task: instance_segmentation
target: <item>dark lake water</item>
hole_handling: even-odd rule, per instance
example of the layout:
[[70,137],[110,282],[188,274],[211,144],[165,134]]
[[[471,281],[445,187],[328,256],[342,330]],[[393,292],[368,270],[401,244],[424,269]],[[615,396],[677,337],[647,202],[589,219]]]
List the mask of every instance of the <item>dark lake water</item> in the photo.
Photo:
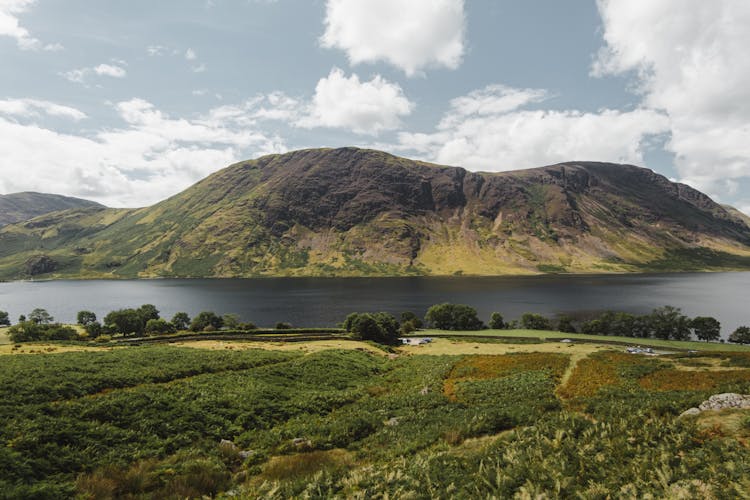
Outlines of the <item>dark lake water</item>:
[[704,273],[641,275],[496,277],[332,278],[196,279],[18,282],[0,283],[0,310],[9,311],[12,320],[36,307],[46,308],[58,321],[74,322],[77,311],[85,309],[94,311],[100,318],[110,310],[150,303],[156,305],[163,317],[170,318],[177,311],[187,311],[191,316],[203,310],[237,314],[243,319],[265,327],[283,320],[297,326],[332,326],[342,321],[349,312],[386,311],[396,314],[408,310],[422,315],[430,305],[442,302],[469,304],[477,309],[481,318],[486,322],[493,311],[501,312],[506,319],[518,318],[523,312],[533,312],[551,316],[561,313],[614,310],[643,314],[658,306],[669,305],[680,307],[688,316],[707,315],[716,317],[722,324],[722,335],[726,336],[741,324],[750,325],[750,272],[744,273]]

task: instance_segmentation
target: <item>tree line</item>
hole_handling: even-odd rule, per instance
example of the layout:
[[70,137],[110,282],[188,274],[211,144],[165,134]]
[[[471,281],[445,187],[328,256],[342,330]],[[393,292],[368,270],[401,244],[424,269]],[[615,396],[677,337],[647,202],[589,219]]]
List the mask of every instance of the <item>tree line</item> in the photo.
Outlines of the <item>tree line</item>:
[[[577,333],[671,340],[689,340],[694,337],[703,341],[716,341],[720,339],[721,325],[717,319],[708,316],[688,317],[678,308],[667,306],[656,308],[649,314],[639,315],[623,312],[608,311],[586,320],[576,320],[566,315],[551,319],[539,314],[525,313],[518,319],[506,322],[500,312],[492,312],[487,326],[480,320],[475,308],[461,304],[442,303],[431,306],[424,317],[424,322],[411,312],[402,313],[400,324],[394,316],[384,312],[376,313],[353,313],[348,316],[342,326],[348,331],[366,339],[378,341],[385,339],[393,341],[399,334],[406,335],[425,326],[441,330],[458,331],[474,331],[488,328],[493,329],[513,330],[517,329],[559,331],[566,333]],[[740,326],[727,339],[733,343],[750,344],[750,327]]]
[[[524,313],[520,318],[507,322],[500,312],[492,312],[487,325],[480,319],[475,308],[462,304],[443,303],[430,306],[423,319],[412,312],[403,312],[399,319],[387,312],[365,313],[351,313],[340,326],[359,338],[384,343],[395,343],[401,335],[407,335],[425,327],[453,331],[473,331],[485,329],[504,329],[551,330],[569,333],[577,333],[671,340],[689,340],[694,337],[704,341],[720,340],[721,323],[711,316],[686,317],[679,308],[668,306],[660,307],[645,315],[608,311],[584,320],[577,320],[565,315],[552,319],[533,313]],[[100,322],[94,312],[83,310],[77,313],[77,324],[86,332],[84,337],[95,339],[103,335],[143,336],[174,333],[179,331],[210,332],[221,330],[252,331],[258,328],[252,322],[242,322],[236,314],[219,315],[211,311],[203,311],[192,318],[185,312],[178,312],[169,320],[162,318],[158,309],[153,304],[145,304],[137,308],[120,309],[109,312]],[[8,333],[12,342],[55,340],[73,340],[81,337],[76,329],[58,322],[44,309],[36,308],[27,316],[21,314],[16,325],[11,325],[8,312],[0,311],[0,326],[10,326]],[[750,344],[750,327],[740,326],[727,339],[733,343]],[[275,328],[280,330],[293,328],[291,324],[279,321]]]

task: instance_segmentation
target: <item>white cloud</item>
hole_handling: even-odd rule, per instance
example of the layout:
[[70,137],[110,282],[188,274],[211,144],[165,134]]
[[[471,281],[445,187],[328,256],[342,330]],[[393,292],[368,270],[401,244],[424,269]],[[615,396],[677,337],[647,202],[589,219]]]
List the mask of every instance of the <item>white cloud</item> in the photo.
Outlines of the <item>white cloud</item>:
[[196,73],[202,73],[206,71],[207,69],[206,65],[204,64],[200,64],[191,67],[191,70]]
[[351,64],[368,63],[383,61],[402,69],[409,77],[428,67],[445,67],[454,70],[460,65],[464,51],[465,20],[463,0],[328,0],[325,21],[326,28],[320,42],[324,47],[341,49],[346,52]]
[[101,76],[108,76],[116,78],[124,78],[126,75],[126,71],[123,67],[114,65],[106,64],[101,64],[93,68],[94,73]]
[[320,79],[316,87],[315,94],[305,115],[295,123],[299,126],[308,128],[317,127],[344,128],[360,134],[377,134],[382,131],[397,129],[401,124],[400,117],[409,115],[415,105],[405,97],[399,84],[392,83],[377,75],[370,81],[362,82],[356,74],[348,77],[338,68],[333,68],[328,76]]
[[30,118],[40,116],[40,112],[50,116],[68,118],[77,121],[86,118],[86,114],[77,109],[67,106],[57,104],[49,101],[30,99],[6,99],[0,101],[0,114],[25,118]]
[[449,109],[433,133],[399,133],[400,150],[416,152],[427,159],[441,163],[459,165],[469,168],[496,171],[519,169],[574,160],[595,160],[642,164],[644,144],[649,136],[667,131],[669,125],[667,117],[653,110],[637,109],[632,111],[602,110],[595,113],[572,110],[522,110],[522,106],[543,100],[546,95],[546,91],[534,89],[515,89],[498,85],[492,85],[453,100]]
[[674,153],[676,166],[683,180],[702,190],[727,192],[719,186],[724,178],[736,179],[750,176],[750,59],[746,56],[750,43],[750,2],[743,0],[716,0],[709,2],[698,0],[627,1],[599,0],[598,6],[603,22],[605,43],[592,68],[593,75],[623,74],[634,73],[645,106],[666,111],[671,121],[671,139],[665,148]]
[[161,56],[167,53],[170,50],[166,47],[161,45],[150,45],[148,46],[147,46],[146,50],[149,56]]
[[126,70],[121,66],[125,65],[124,61],[117,61],[117,64],[109,64],[103,63],[96,66],[70,70],[61,74],[63,77],[72,82],[85,84],[88,77],[92,75],[113,77],[114,78],[124,78],[127,74]]
[[32,5],[36,3],[36,0],[0,0],[0,36],[7,36],[15,39],[19,48],[23,50],[34,50],[57,51],[64,49],[60,43],[44,44],[38,39],[32,36],[28,30],[21,25],[18,16],[28,10]]
[[186,60],[190,60],[191,61],[196,59],[197,58],[197,54],[196,53],[192,48],[188,48],[186,51],[184,56]]
[[[170,117],[145,100],[133,99],[115,104],[115,108],[122,121],[121,127],[104,129],[90,133],[60,133],[33,123],[24,123],[0,117],[0,136],[7,140],[0,141],[0,192],[10,192],[28,190],[63,193],[97,200],[112,206],[140,206],[154,203],[185,188],[194,182],[235,161],[268,153],[285,151],[286,147],[281,139],[261,131],[252,120],[242,121],[243,113],[227,113],[221,121],[214,112],[191,119]],[[49,113],[75,115],[68,108],[43,101],[23,103],[0,101],[0,109],[7,114],[30,116],[29,110],[23,111],[23,106],[39,108]],[[252,104],[247,104],[247,112],[252,113]]]

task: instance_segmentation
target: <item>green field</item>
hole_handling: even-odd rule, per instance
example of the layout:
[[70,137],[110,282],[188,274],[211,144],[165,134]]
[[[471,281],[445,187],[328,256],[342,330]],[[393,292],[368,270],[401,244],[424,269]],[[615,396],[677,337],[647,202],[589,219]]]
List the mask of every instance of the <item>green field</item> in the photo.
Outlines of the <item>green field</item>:
[[452,332],[453,339],[440,339],[428,346],[398,348],[390,354],[362,343],[341,340],[304,343],[255,343],[239,341],[193,341],[182,344],[101,348],[87,352],[62,352],[65,346],[31,345],[0,358],[0,498],[245,498],[331,497],[448,498],[637,497],[736,498],[750,492],[750,416],[740,411],[677,419],[680,413],[718,392],[750,392],[750,353],[730,352],[647,357],[624,354],[621,348],[599,344],[521,343],[463,340]]
[[531,339],[567,339],[591,342],[617,343],[630,346],[640,345],[646,347],[655,347],[669,349],[711,351],[750,352],[750,346],[727,343],[691,341],[661,340],[661,339],[598,335],[567,333],[557,331],[516,329],[510,330],[449,331],[448,330],[421,330],[417,336],[480,337],[518,339],[526,338]]

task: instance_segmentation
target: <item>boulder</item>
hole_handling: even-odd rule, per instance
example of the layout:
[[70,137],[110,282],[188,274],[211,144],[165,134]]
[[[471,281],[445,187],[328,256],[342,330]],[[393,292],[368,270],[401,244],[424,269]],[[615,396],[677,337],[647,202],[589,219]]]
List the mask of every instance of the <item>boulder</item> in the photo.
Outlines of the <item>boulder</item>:
[[703,402],[696,408],[691,408],[683,412],[680,416],[696,415],[704,411],[730,409],[750,409],[750,395],[746,395],[734,393],[721,393],[709,397],[709,399]]
[[680,414],[679,417],[681,417],[693,415],[697,415],[701,413],[701,412],[700,408],[692,407],[685,411]]

